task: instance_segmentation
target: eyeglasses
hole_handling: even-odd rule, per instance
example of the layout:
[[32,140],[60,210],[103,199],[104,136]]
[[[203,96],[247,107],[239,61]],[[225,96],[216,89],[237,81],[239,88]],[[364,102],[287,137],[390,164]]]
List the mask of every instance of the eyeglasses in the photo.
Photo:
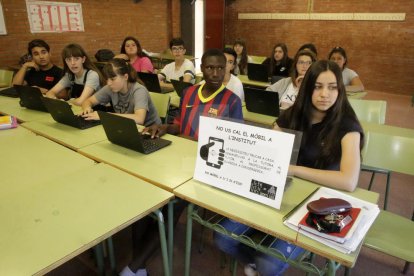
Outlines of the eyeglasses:
[[171,50],[174,51],[183,51],[184,49],[184,47],[172,47]]
[[297,64],[300,65],[306,65],[310,66],[312,63],[312,61],[298,61]]

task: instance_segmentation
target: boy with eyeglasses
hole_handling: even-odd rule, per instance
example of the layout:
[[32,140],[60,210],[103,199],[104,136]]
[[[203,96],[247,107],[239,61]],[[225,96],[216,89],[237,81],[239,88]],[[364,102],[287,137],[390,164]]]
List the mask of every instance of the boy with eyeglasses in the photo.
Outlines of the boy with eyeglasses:
[[39,39],[35,39],[28,43],[28,53],[31,57],[31,60],[24,63],[17,73],[15,75],[13,79],[13,85],[27,85],[31,86],[38,87],[41,91],[44,94],[56,84],[57,84],[63,75],[63,70],[52,63],[50,57],[50,48],[48,44],[43,40]]
[[174,62],[168,64],[161,70],[160,74],[158,74],[160,82],[161,87],[173,88],[173,87],[170,81],[171,79],[180,80],[187,82],[194,83],[195,79],[195,71],[194,64],[189,60],[184,57],[186,50],[184,45],[184,41],[180,38],[173,38],[170,42],[170,49],[172,54],[174,58]]

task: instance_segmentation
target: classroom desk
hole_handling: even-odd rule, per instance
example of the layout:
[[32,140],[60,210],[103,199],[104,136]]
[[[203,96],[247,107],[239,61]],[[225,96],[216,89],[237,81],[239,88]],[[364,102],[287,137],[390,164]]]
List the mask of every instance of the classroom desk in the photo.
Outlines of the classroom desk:
[[194,171],[197,152],[197,143],[193,141],[172,135],[166,134],[162,138],[172,141],[172,144],[155,152],[146,155],[114,144],[107,140],[82,148],[78,151],[84,155],[99,162],[104,162],[136,176],[166,190],[171,191],[183,183],[192,178]]
[[33,110],[28,109],[21,107],[19,103],[20,99],[18,98],[13,98],[4,96],[0,96],[0,113],[7,115],[11,115],[15,116],[18,120],[20,122],[25,122],[39,120],[44,119],[50,117],[50,113],[44,112]]
[[274,117],[257,113],[251,112],[248,111],[245,105],[242,108],[243,116],[244,120],[249,122],[256,123],[264,125],[271,127],[277,118],[278,117]]
[[102,126],[100,125],[90,128],[83,130],[79,129],[63,124],[57,122],[48,114],[49,118],[45,119],[28,122],[22,124],[22,126],[36,133],[72,149],[77,150],[81,148],[107,139],[106,135]]
[[[193,179],[174,189],[174,194],[183,199],[190,202],[187,212],[187,222],[185,270],[185,275],[189,275],[190,271],[190,259],[192,222],[193,218],[200,222],[200,217],[193,212],[194,204],[210,210],[224,216],[248,225],[272,236],[288,241],[317,254],[351,268],[355,263],[359,254],[360,248],[351,254],[343,254],[310,238],[296,232],[283,224],[283,219],[293,208],[299,204],[313,191],[319,186],[317,184],[296,178],[294,178],[290,187],[288,187],[283,196],[282,206],[280,210],[275,209],[236,195],[202,183]],[[351,195],[372,202],[377,202],[379,195],[373,192],[357,188]],[[330,271],[336,272],[333,267],[334,263],[330,262],[331,266]],[[312,272],[311,267],[309,272]]]
[[180,98],[175,91],[168,93],[170,96],[170,105],[174,107],[178,108],[180,103]]
[[26,129],[19,126],[17,128],[0,131],[0,152],[2,153],[3,161],[0,167],[0,173],[1,177],[0,186],[8,186],[7,190],[24,191],[30,187],[32,182],[44,181],[50,177],[46,172],[52,172],[54,177],[58,177],[64,174],[74,172],[78,170],[94,164],[93,161],[85,157],[57,144]]
[[263,82],[259,81],[249,80],[247,75],[238,75],[237,77],[240,79],[244,86],[252,86],[264,89],[265,88],[266,88],[271,85],[270,84],[269,82]]
[[[0,275],[43,275],[72,258],[92,247],[129,225],[152,212],[160,213],[158,209],[167,203],[174,195],[114,168],[103,164],[89,166],[67,174],[58,173],[43,166],[42,172],[49,177],[41,181],[30,180],[26,185],[24,192],[16,192],[14,187],[2,181],[0,185],[3,192],[0,195],[0,218],[3,225],[0,229]],[[164,246],[164,268],[168,276],[168,262],[166,251],[165,231],[161,229],[160,234],[161,240]],[[86,158],[76,153],[71,153],[82,158]],[[71,161],[70,166],[61,166],[69,168],[74,165]],[[69,150],[59,146],[64,152]],[[27,178],[34,176],[28,174]]]
[[346,92],[346,94],[348,98],[357,99],[361,99],[365,97],[368,93],[367,91],[360,91],[358,92]]

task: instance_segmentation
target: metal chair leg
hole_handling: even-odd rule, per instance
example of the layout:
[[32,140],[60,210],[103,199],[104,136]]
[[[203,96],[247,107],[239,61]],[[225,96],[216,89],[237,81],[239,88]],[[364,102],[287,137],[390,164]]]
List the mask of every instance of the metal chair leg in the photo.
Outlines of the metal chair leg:
[[406,261],[405,266],[404,264],[404,268],[402,272],[404,274],[406,274],[408,272],[410,265],[410,263]]
[[388,198],[390,186],[390,182],[391,172],[389,172],[391,171],[387,172],[387,177],[386,186],[384,202],[384,210],[387,210],[388,202]]
[[108,251],[110,266],[112,274],[112,275],[116,275],[116,262],[115,258],[113,242],[112,237],[109,237],[107,240]]
[[372,186],[375,176],[375,172],[372,172],[371,178],[370,181],[368,188],[368,190],[371,190]]
[[164,218],[162,212],[159,210],[154,211],[154,212],[157,217],[159,230],[160,240],[161,245],[163,262],[164,270],[164,275],[169,276],[170,276],[170,270],[168,256],[167,242],[165,232]]
[[103,246],[102,242],[93,247],[95,248],[92,249],[94,250],[95,260],[97,265],[98,271],[98,275],[104,276],[105,274],[104,259]]

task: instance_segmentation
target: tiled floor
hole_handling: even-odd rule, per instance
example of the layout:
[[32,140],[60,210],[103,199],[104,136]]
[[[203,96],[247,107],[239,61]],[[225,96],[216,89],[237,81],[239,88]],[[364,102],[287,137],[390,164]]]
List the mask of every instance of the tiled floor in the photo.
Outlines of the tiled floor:
[[[212,233],[207,231],[205,237],[205,245],[202,253],[198,252],[199,235],[201,227],[196,222],[194,225],[193,238],[191,275],[209,276],[214,275],[231,275],[228,264],[225,268],[220,268],[220,253],[212,242]],[[367,275],[386,276],[399,275],[404,265],[403,261],[369,249],[363,248],[358,260],[352,271],[352,275]],[[387,113],[386,124],[409,128],[414,128],[414,109],[411,105],[411,97],[374,92],[370,92],[365,99],[379,99],[387,101]],[[400,174],[393,172],[391,180],[392,184],[389,201],[389,211],[411,218],[414,207],[414,177]],[[91,252],[87,251],[79,257],[75,258],[48,274],[49,275],[96,275]],[[185,217],[183,213],[175,232],[174,255],[174,275],[183,275],[185,237]],[[117,264],[120,269],[128,263],[131,254],[130,239],[130,233],[127,229],[114,236],[115,249],[117,256]],[[159,251],[148,263],[148,268],[151,276],[163,275],[162,264]],[[385,176],[378,176],[373,189],[381,194],[379,205],[382,206],[385,183]],[[369,175],[362,173],[360,177],[360,187],[366,188],[369,180]],[[284,275],[304,275],[304,273],[290,267]],[[414,275],[414,265],[412,265],[407,275]],[[238,267],[238,275],[243,275],[241,266]],[[317,262],[323,262],[322,258],[317,258]],[[342,276],[342,268],[337,274]]]

